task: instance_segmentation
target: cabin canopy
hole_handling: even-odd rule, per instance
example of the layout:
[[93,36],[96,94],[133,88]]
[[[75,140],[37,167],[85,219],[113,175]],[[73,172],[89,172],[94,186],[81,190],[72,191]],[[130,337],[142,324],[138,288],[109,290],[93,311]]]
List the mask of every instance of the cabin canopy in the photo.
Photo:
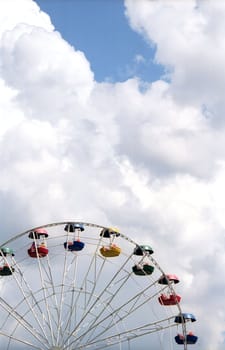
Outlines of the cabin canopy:
[[112,236],[116,236],[116,237],[120,236],[119,230],[116,228],[103,228],[100,233],[100,236],[106,238],[110,238]]
[[179,283],[179,278],[174,274],[165,274],[167,275],[163,275],[159,278],[158,283],[161,284],[166,285],[170,283],[168,282],[172,283],[176,283],[175,284]]
[[65,226],[64,230],[68,232],[75,232],[77,230],[84,231],[85,229],[83,224],[79,223],[69,223]]
[[14,256],[14,254],[13,249],[12,249],[8,247],[1,247],[0,250],[0,254],[4,256],[11,255],[9,256]]
[[31,239],[39,239],[45,237],[43,238],[47,238],[48,236],[48,234],[46,230],[42,228],[38,228],[36,229],[32,231],[31,230],[28,236]]
[[142,256],[143,255],[147,253],[149,254],[153,254],[154,252],[152,248],[150,247],[152,246],[146,245],[139,245],[135,247],[134,250],[133,254],[136,255]]
[[196,321],[196,317],[193,314],[189,313],[184,313],[177,315],[175,318],[174,322],[177,323],[182,323],[187,322],[189,321],[194,322]]

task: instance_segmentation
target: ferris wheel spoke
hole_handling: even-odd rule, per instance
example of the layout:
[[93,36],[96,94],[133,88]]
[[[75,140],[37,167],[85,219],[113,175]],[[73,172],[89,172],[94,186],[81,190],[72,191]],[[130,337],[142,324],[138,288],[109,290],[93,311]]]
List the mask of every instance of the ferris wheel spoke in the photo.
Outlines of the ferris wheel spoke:
[[[100,243],[97,244],[97,245],[94,253],[87,269],[87,271],[79,288],[79,289],[75,299],[74,296],[75,285],[73,285],[73,297],[71,300],[71,307],[69,315],[69,319],[67,322],[67,326],[69,321],[71,326],[72,314],[76,319],[76,311],[78,308],[79,301],[82,293],[88,289],[88,288],[87,284],[92,285],[91,290],[90,292],[86,293],[83,302],[84,303],[83,308],[84,311],[82,316],[80,318],[85,317],[85,313],[86,313],[86,317],[91,312],[86,312],[88,306],[93,299],[94,291],[95,293],[96,284],[100,276],[103,269],[104,263],[105,265],[105,260],[103,259],[100,268],[99,266],[97,270],[97,260]],[[71,336],[74,331],[70,325],[70,330],[68,335],[68,339]],[[93,276],[92,279],[88,275]],[[89,295],[88,297],[86,296]]]
[[74,316],[74,320],[73,320],[76,324],[76,310],[75,295],[76,285],[77,279],[76,281],[77,276],[78,262],[78,257],[76,254],[74,258],[71,262],[71,265],[74,266],[72,277],[72,281],[71,288],[72,288],[70,301],[68,305],[69,312],[68,315],[67,320],[65,320],[65,325],[64,329],[69,331],[67,332],[70,333],[72,326],[72,320]]
[[63,307],[64,294],[65,286],[65,281],[68,271],[67,261],[68,253],[69,252],[65,251],[64,258],[64,263],[62,277],[61,286],[60,297],[58,313],[58,319],[57,330],[56,343],[58,346],[59,342],[59,338],[61,330],[62,315]]
[[[58,301],[56,295],[57,295],[56,290],[54,279],[52,275],[53,268],[52,268],[49,256],[47,256],[46,262],[47,260],[47,265],[43,265],[43,270],[47,279],[45,281],[46,288],[48,292],[48,299],[51,300],[52,306],[55,310],[58,310]],[[56,322],[55,318],[53,316],[53,321]]]
[[[148,285],[145,289],[141,289],[140,292],[135,295],[131,298],[127,300],[124,304],[119,307],[115,309],[110,311],[107,316],[100,320],[101,315],[105,312],[106,308],[102,309],[95,317],[93,321],[89,326],[87,330],[78,338],[79,340],[84,337],[90,332],[94,333],[96,328],[103,325],[108,319],[112,321],[106,328],[111,326],[115,317],[117,317],[117,323],[122,321],[124,319],[129,315],[129,316],[135,311],[147,302],[154,298],[157,294],[152,295],[147,298],[144,294],[148,290],[158,282],[154,281],[151,285]],[[112,280],[113,289],[116,285],[118,287],[111,292],[110,291],[110,285],[105,291],[105,293],[109,294],[106,299],[102,300],[102,304],[108,306],[112,303],[113,299],[117,297],[120,291],[127,282],[130,277],[132,276],[133,272],[127,272],[127,275],[123,276],[117,281]],[[123,310],[124,316],[119,315],[119,311]],[[143,299],[144,295],[144,300],[137,305],[139,299]],[[130,309],[125,311],[124,309],[128,307],[131,303]],[[92,334],[89,334],[89,340],[92,336]]]
[[[85,346],[91,347],[92,346],[98,346],[98,349],[101,349],[106,348],[110,346],[137,338],[148,334],[158,332],[166,329],[171,327],[172,326],[167,323],[171,318],[167,318],[159,321],[154,322],[150,324],[145,324],[138,327],[135,327],[123,332],[119,332],[114,334],[110,336],[106,336],[102,338],[98,336],[94,339],[90,340],[90,341],[85,343]],[[76,350],[84,349],[83,348],[84,344],[76,344]],[[176,327],[176,324],[172,325]]]
[[20,343],[30,347],[30,349],[34,349],[41,350],[44,348],[39,346],[38,346],[34,344],[24,340],[24,339],[19,338],[7,333],[0,330],[0,335],[9,339],[10,342],[12,340],[18,343]]
[[[105,333],[110,328],[112,329],[114,324],[116,324],[116,326],[120,325],[126,319],[131,317],[132,313],[133,313],[139,309],[153,298],[155,297],[155,293],[142,301],[141,303],[137,304],[137,299],[138,301],[145,291],[146,290],[142,290],[142,291],[129,300],[125,303],[119,307],[115,309],[110,311],[107,316],[106,316],[98,322],[91,325],[86,332],[76,339],[78,341],[82,340],[85,337],[91,332],[91,333],[87,339],[87,341],[90,341],[90,339],[93,339],[93,335],[95,335],[95,337],[99,337]],[[104,330],[99,333],[96,334],[96,330],[101,328]],[[129,304],[132,304],[130,308],[128,308]],[[106,326],[105,327],[106,322],[108,322]]]
[[[97,266],[98,256],[97,257],[98,252],[97,249],[94,255],[94,276],[91,278],[86,278],[85,285],[86,285],[86,287],[88,282],[91,286],[92,285],[89,296],[88,297],[85,303],[85,307],[89,307],[88,306],[92,300],[94,294],[96,289],[97,284],[100,278],[102,273],[104,270],[105,262],[107,261],[103,260],[100,266],[97,270]],[[90,274],[92,270],[89,270],[89,274]],[[92,264],[89,265],[92,266]]]
[[[28,284],[20,267],[19,262],[18,264],[14,258],[13,260],[12,260],[17,271],[17,272],[12,274],[12,276],[16,283],[23,297],[22,301],[24,301],[27,305],[29,312],[31,312],[33,317],[36,321],[40,329],[44,336],[43,339],[47,339],[47,335],[44,328],[41,323],[39,318],[33,308],[37,308],[41,315],[43,314],[41,309],[40,308],[38,301],[35,296]],[[19,278],[17,277],[17,273],[18,273],[19,274]],[[32,301],[33,303],[32,305],[31,303]],[[30,298],[31,300],[31,302],[30,303]],[[19,280],[20,277],[21,280]]]
[[10,314],[10,316],[14,318],[19,324],[35,338],[41,343],[46,342],[46,338],[45,340],[42,335],[35,329],[33,327],[26,319],[13,308],[2,298],[0,298],[0,304],[3,309]]
[[[102,304],[105,305],[105,308],[102,308],[102,309],[95,317],[93,321],[89,326],[88,329],[81,337],[84,337],[88,333],[92,330],[94,332],[97,326],[102,324],[102,323],[106,321],[109,317],[113,324],[113,322],[114,318],[117,313],[115,310],[110,310],[108,314],[104,319],[104,321],[102,320],[98,322],[97,322],[99,319],[105,312],[112,302],[114,298],[116,298],[119,292],[123,287],[130,277],[131,275],[131,273],[124,278],[119,280],[123,282],[119,285],[117,290],[113,291],[113,293],[110,293],[109,297],[102,301]],[[79,340],[80,338],[80,337],[78,338]]]
[[[27,298],[26,296],[25,298],[21,299],[21,301],[12,308],[14,312],[8,312],[8,316],[5,319],[1,326],[3,329],[4,327],[4,326],[9,320],[11,318],[15,319],[17,321],[18,319],[19,318],[25,321],[25,323],[27,319],[30,319],[30,317],[36,315],[33,306],[31,311],[29,308],[22,314],[16,311],[18,309],[22,306]],[[38,331],[34,326],[32,322],[31,326],[32,327],[32,331],[36,332],[43,338],[39,341],[43,344],[43,347],[45,343],[47,348],[49,345],[47,334],[42,332],[42,329]],[[4,299],[4,303],[5,304],[3,307],[0,300],[0,306],[2,306],[5,311],[10,311],[9,307],[7,310],[6,306],[7,308],[9,305]],[[13,333],[11,334],[14,334],[19,326],[21,325],[21,323],[17,322],[17,323]],[[29,326],[29,322],[27,322],[28,327]],[[42,302],[42,300],[39,300],[39,302]],[[23,323],[22,323],[23,326],[25,324]],[[35,317],[33,320],[36,319]],[[32,314],[31,313],[32,310]],[[44,334],[44,338],[43,336]]]
[[97,244],[91,260],[88,267],[83,279],[83,280],[80,286],[80,291],[77,295],[76,300],[75,298],[74,304],[77,306],[78,302],[84,288],[86,290],[88,281],[92,286],[92,290],[87,300],[85,297],[85,306],[86,308],[91,301],[96,287],[96,285],[97,281],[100,275],[105,263],[104,259],[100,267],[97,272],[97,260],[98,252],[102,239],[100,239]]
[[[110,319],[108,324],[103,326],[104,325],[99,324],[97,329],[99,329],[101,325],[102,331],[95,334],[95,336],[86,340],[85,344],[87,344],[96,340],[97,339],[101,339],[102,335],[103,336],[108,333],[109,327],[112,331],[114,327],[115,329],[115,323],[117,328],[120,324],[127,317],[122,317],[124,318],[119,318],[114,322]],[[135,329],[138,333],[142,332],[141,335],[145,335],[145,332],[150,333],[160,331],[167,328],[168,326],[164,324],[166,322],[164,321],[169,321],[169,318],[162,320],[149,324],[135,328]],[[135,331],[131,328],[130,330],[130,328],[125,332],[124,331],[123,336],[127,338],[127,337]],[[159,323],[161,322],[162,324]]]
[[[153,282],[149,287],[149,285],[144,289],[139,292],[131,298],[129,299],[118,307],[113,310],[112,310],[102,319],[98,322],[97,321],[103,313],[102,311],[95,319],[93,323],[89,326],[87,331],[78,338],[76,339],[80,339],[80,338],[85,336],[92,331],[93,334],[99,326],[101,326],[106,322],[112,320],[112,318],[116,318],[116,322],[117,324],[123,321],[128,317],[130,317],[133,313],[144,305],[152,299],[158,294],[156,293],[147,297],[144,294],[144,293],[148,291],[148,289],[155,285],[156,282]],[[103,304],[108,305],[111,303],[113,298],[116,297],[116,291],[111,298],[107,300],[103,301]],[[142,301],[138,304],[139,299],[140,300]],[[110,326],[109,324],[108,327]]]
[[125,267],[131,258],[132,254],[131,255],[127,257],[127,258],[114,274],[110,281],[107,284],[102,290],[96,297],[95,301],[92,304],[88,309],[89,310],[84,310],[84,313],[80,320],[72,331],[69,337],[73,336],[88,316],[90,316],[93,309],[105,293],[109,293],[108,292],[113,284],[117,282],[118,275],[121,281],[120,272],[124,270]]
[[42,264],[41,263],[39,256],[37,256],[38,267],[39,271],[41,284],[42,286],[42,290],[44,301],[45,306],[47,315],[48,323],[50,331],[50,335],[53,343],[54,341],[54,335],[52,323],[52,318],[50,314],[49,306],[49,302],[47,296],[47,294],[46,289],[47,291],[46,285],[44,280]]

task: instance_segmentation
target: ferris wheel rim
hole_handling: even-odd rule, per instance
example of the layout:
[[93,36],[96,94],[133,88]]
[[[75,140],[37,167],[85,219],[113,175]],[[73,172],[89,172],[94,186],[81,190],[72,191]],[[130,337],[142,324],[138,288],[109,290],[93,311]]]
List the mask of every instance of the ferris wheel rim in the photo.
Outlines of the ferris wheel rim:
[[[24,236],[30,232],[40,228],[47,228],[69,224],[81,224],[90,227],[102,229],[106,229],[109,227],[103,225],[95,224],[88,222],[78,221],[74,221],[68,220],[70,221],[65,221],[50,223],[39,226],[34,227],[16,235],[15,235],[1,245],[1,247],[2,247]],[[149,254],[149,258],[153,264],[157,267],[162,274],[162,275],[166,276],[165,272],[163,270],[156,260],[150,255]],[[140,246],[135,241],[124,234],[120,232],[120,236],[131,243],[136,246]],[[175,291],[172,285],[172,283],[168,283],[168,287],[171,291],[174,295]],[[180,314],[182,313],[181,307],[179,303],[177,303],[177,307]],[[185,333],[186,329],[184,323],[182,323],[183,333]],[[184,349],[186,350],[186,346],[184,343]],[[63,347],[62,349],[67,349],[67,347]],[[62,348],[57,348],[60,349]]]

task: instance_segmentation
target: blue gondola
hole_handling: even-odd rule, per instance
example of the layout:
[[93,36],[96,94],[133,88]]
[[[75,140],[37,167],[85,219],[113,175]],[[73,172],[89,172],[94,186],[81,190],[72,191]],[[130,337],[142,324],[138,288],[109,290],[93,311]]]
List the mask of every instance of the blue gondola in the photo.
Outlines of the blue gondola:
[[72,252],[73,251],[81,251],[84,247],[85,246],[84,242],[78,241],[80,240],[76,240],[72,242],[64,242],[64,248]]
[[[186,335],[186,337],[182,336],[184,335],[178,334],[179,335],[175,336],[175,340],[177,344],[183,345],[185,343],[191,345],[191,344],[195,344],[197,342],[198,338],[199,337],[195,336],[191,331],[190,333]],[[186,338],[186,342],[185,340]]]

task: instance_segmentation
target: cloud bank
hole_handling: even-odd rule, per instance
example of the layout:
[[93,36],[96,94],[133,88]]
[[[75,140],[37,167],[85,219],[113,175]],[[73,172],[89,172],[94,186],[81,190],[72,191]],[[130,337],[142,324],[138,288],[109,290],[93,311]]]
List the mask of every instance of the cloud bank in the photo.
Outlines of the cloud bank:
[[194,313],[199,321],[195,328],[200,338],[198,348],[210,350],[222,350],[224,346],[225,316],[223,305],[225,283],[223,278],[225,237],[224,232],[225,191],[224,180],[225,171],[224,100],[225,71],[223,66],[225,21],[225,5],[220,1],[171,1],[125,0],[125,9],[128,22],[133,29],[143,35],[150,45],[156,45],[155,61],[165,67],[165,76],[151,83],[140,80],[136,77],[120,83],[96,82],[85,54],[67,43],[54,28],[48,15],[42,12],[33,0],[9,0],[0,2],[0,157],[1,164],[0,190],[1,240],[5,239],[30,227],[56,221],[75,219],[116,226],[139,242],[145,242],[152,245],[163,268],[179,275],[182,282],[180,289],[183,299],[183,308]]

